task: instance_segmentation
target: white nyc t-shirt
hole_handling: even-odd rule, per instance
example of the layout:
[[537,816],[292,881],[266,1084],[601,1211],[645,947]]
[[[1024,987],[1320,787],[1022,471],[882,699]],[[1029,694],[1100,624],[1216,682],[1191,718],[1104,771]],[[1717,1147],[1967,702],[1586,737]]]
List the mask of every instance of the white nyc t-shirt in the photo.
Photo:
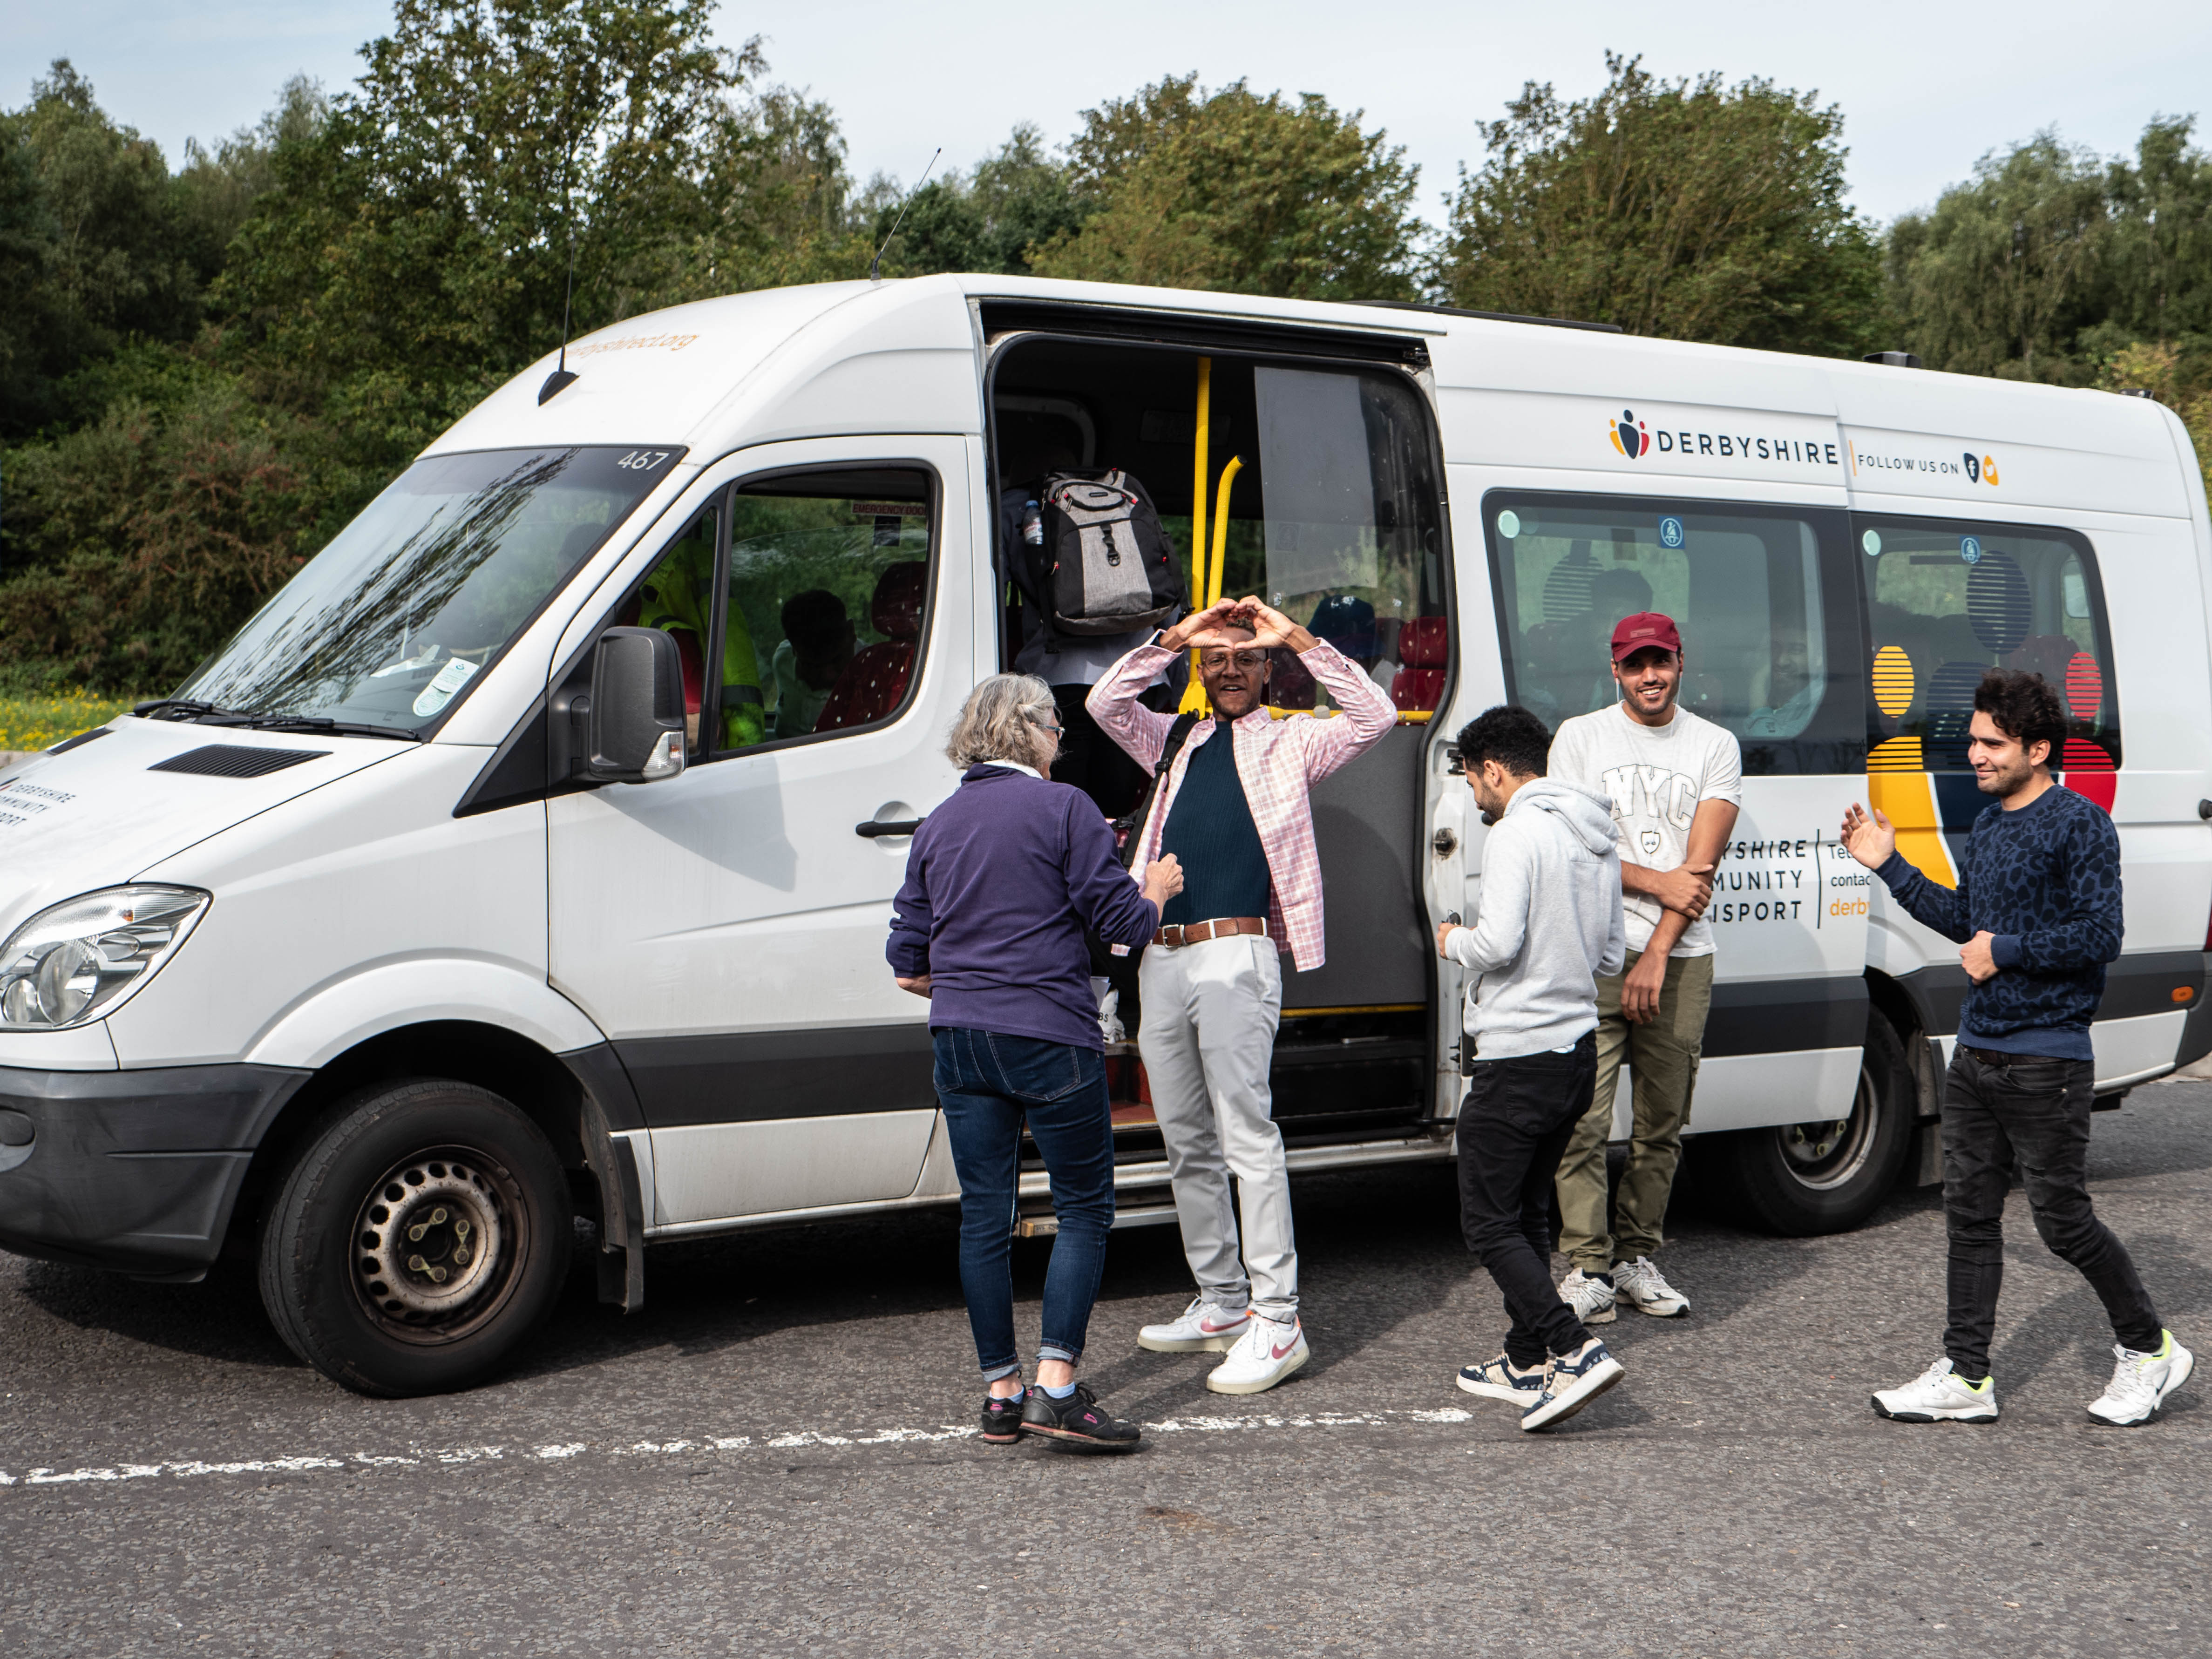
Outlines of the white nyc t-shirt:
[[[1622,861],[1664,871],[1686,861],[1687,836],[1698,804],[1710,799],[1741,803],[1741,756],[1736,738],[1725,728],[1679,708],[1668,726],[1654,728],[1637,723],[1616,703],[1607,708],[1563,721],[1552,742],[1548,766],[1549,775],[1580,785],[1611,800],[1613,816],[1620,828]],[[1632,894],[1623,896],[1626,947],[1634,953],[1646,949],[1663,909],[1656,899]],[[1703,917],[1690,924],[1669,954],[1680,957],[1713,954],[1715,945],[1711,923]]]

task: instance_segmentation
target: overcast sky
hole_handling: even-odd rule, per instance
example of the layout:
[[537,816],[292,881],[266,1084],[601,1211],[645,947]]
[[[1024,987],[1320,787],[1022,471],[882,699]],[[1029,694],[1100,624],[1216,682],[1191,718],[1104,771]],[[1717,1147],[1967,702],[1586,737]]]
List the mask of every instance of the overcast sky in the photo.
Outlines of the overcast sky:
[[[1552,81],[1564,96],[1584,95],[1603,82],[1603,51],[1642,53],[1647,68],[1668,78],[1717,69],[1731,81],[1757,74],[1842,106],[1854,204],[1881,220],[1929,203],[1985,152],[2055,125],[2066,139],[2107,154],[2130,149],[2151,114],[2198,112],[2212,86],[2212,5],[2153,0],[2112,9],[2036,0],[1996,6],[1865,1],[1849,6],[1689,1],[1573,8],[1402,0],[1273,0],[1267,6],[1133,0],[1090,9],[981,0],[956,7],[879,0],[813,0],[806,6],[722,8],[725,40],[763,34],[774,76],[829,102],[841,118],[858,179],[880,170],[912,183],[940,143],[948,166],[963,167],[994,149],[1017,121],[1034,121],[1055,142],[1073,131],[1079,110],[1168,73],[1195,70],[1208,86],[1245,76],[1256,90],[1318,91],[1340,107],[1360,107],[1421,166],[1420,210],[1435,221],[1461,162],[1482,159],[1477,123],[1495,118],[1526,80]],[[248,4],[171,0],[8,0],[0,8],[0,105],[18,106],[52,58],[70,57],[114,118],[155,139],[175,166],[187,136],[207,139],[255,120],[290,74],[304,71],[335,91],[358,73],[357,47],[386,26],[389,0],[262,0]]]

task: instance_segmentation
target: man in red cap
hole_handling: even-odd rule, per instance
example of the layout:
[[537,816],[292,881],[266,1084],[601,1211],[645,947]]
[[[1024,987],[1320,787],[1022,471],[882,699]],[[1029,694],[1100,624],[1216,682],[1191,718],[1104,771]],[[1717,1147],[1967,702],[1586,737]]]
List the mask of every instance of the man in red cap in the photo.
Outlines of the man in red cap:
[[[1626,963],[1623,975],[1600,980],[1594,1103],[1572,1134],[1556,1176],[1564,1253],[1571,1264],[1559,1291],[1585,1324],[1612,1322],[1618,1300],[1658,1317],[1687,1314],[1689,1300],[1669,1285],[1651,1259],[1663,1241],[1662,1223],[1679,1160],[1711,995],[1714,939],[1704,915],[1712,892],[1712,875],[1733,830],[1741,804],[1741,755],[1730,732],[1678,706],[1684,651],[1675,622],[1662,613],[1640,612],[1621,618],[1611,633],[1612,673],[1621,695],[1614,706],[1563,721],[1551,744],[1549,774],[1609,799],[1620,830]],[[1606,1158],[1620,1064],[1633,1074],[1632,1132],[1625,1176],[1609,1214]]]

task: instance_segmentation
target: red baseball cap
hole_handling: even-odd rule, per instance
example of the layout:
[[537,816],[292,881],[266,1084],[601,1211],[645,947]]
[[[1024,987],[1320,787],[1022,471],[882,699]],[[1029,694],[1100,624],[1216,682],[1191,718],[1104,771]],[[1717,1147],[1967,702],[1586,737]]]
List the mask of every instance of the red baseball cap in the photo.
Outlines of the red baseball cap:
[[1662,613],[1643,612],[1626,617],[1616,624],[1611,636],[1612,658],[1618,664],[1642,648],[1659,647],[1679,654],[1681,650],[1680,638],[1674,620]]

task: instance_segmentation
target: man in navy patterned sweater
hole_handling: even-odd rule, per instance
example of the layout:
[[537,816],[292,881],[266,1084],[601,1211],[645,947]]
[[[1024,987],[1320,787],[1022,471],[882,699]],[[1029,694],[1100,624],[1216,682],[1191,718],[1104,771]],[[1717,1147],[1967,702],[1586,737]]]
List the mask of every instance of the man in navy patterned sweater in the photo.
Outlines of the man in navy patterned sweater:
[[1982,791],[1998,799],[1974,821],[1953,890],[1930,881],[1897,853],[1894,830],[1883,814],[1849,807],[1841,839],[1917,921],[1960,944],[1960,959],[1970,978],[1942,1107],[1943,1188],[1948,1239],[1947,1353],[1912,1383],[1873,1395],[1877,1413],[1902,1422],[1992,1421],[1999,1415],[1988,1360],[2002,1268],[2002,1214],[2014,1164],[2023,1175],[2033,1222],[2045,1245],[2082,1273],[2104,1303],[2118,1338],[2113,1379],[2087,1411],[2097,1422],[2130,1426],[2148,1422],[2191,1373],[2194,1357],[2163,1328],[2124,1247],[2093,1211],[2085,1181],[2094,1069],[2089,1026],[2105,990],[2106,964],[2119,955],[2123,929],[2120,851],[2111,817],[2081,795],[2055,786],[2047,767],[2066,730],[2058,696],[2039,675],[1991,668],[1977,688],[1967,752]]

